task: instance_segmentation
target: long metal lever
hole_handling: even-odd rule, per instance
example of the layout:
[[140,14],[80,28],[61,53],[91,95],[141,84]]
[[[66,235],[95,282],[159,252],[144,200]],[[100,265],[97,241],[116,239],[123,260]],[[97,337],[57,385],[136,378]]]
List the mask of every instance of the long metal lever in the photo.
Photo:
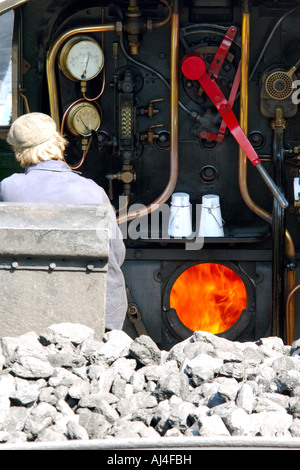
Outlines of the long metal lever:
[[206,69],[206,63],[199,53],[195,52],[191,52],[184,56],[182,64],[182,73],[189,79],[198,81],[207,95],[214,104],[237,142],[243,150],[250,161],[258,170],[262,178],[269,189],[278,202],[280,206],[284,209],[288,207],[288,202],[285,197],[262,165],[259,157],[240,126],[238,121],[234,114],[230,105],[216,83],[209,76]]

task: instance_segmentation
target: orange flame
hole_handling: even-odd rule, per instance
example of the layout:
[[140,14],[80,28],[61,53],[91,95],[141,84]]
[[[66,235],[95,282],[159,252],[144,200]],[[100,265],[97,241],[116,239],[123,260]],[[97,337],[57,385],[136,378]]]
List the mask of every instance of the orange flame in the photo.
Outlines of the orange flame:
[[246,301],[247,297],[245,285],[242,280],[234,271],[223,265],[212,263],[204,263],[193,266],[182,273],[177,279],[173,285],[170,296],[170,307],[175,309],[179,318],[185,326],[194,331],[200,330],[210,332],[214,334],[220,333],[227,330],[237,321],[241,314],[242,310],[246,308]]

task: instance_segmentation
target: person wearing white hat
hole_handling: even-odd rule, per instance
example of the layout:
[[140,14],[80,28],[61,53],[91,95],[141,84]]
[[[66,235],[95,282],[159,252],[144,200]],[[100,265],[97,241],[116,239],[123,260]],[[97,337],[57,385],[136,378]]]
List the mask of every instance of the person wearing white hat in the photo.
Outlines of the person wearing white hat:
[[51,203],[64,204],[108,204],[111,209],[111,233],[115,235],[110,238],[110,251],[108,263],[106,310],[106,330],[122,329],[127,309],[127,301],[124,277],[121,268],[125,258],[125,247],[120,229],[117,224],[115,214],[108,198],[104,190],[92,180],[84,177],[77,173],[72,171],[64,159],[64,152],[68,141],[57,131],[55,123],[51,117],[43,113],[33,112],[21,116],[13,122],[7,136],[7,141],[14,150],[17,161],[25,169],[24,173],[16,173],[6,178],[0,182],[0,201],[9,202]]

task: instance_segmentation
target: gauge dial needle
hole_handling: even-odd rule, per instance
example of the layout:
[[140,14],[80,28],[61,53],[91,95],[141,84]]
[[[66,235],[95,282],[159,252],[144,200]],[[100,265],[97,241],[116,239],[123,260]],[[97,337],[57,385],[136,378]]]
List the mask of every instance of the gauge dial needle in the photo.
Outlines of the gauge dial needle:
[[86,74],[89,61],[90,55],[89,53],[86,61],[85,68],[81,76],[82,79],[86,78]]
[[87,132],[87,136],[88,135],[92,132],[91,131],[89,128],[84,122],[80,116],[79,118],[82,123],[84,127],[86,132]]

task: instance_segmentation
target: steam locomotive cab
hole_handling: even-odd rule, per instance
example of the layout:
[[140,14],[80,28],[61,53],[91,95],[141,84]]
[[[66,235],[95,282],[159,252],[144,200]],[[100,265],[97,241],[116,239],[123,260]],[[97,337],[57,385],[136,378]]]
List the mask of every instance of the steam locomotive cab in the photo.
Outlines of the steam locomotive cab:
[[[238,341],[254,340],[267,335],[278,335],[290,343],[299,333],[300,324],[297,312],[298,259],[300,255],[299,224],[299,89],[298,72],[300,53],[299,32],[300,2],[213,0],[173,0],[78,1],[25,0],[20,2],[6,2],[1,21],[14,14],[11,56],[11,115],[1,128],[2,178],[17,170],[13,155],[4,142],[10,120],[27,112],[39,111],[51,115],[69,142],[65,159],[71,168],[92,179],[105,189],[114,207],[127,249],[123,270],[126,282],[129,304],[124,329],[132,335],[147,333],[158,344],[167,349],[199,328]],[[205,220],[206,228],[201,232],[201,223]],[[185,202],[177,206],[179,198]]]

